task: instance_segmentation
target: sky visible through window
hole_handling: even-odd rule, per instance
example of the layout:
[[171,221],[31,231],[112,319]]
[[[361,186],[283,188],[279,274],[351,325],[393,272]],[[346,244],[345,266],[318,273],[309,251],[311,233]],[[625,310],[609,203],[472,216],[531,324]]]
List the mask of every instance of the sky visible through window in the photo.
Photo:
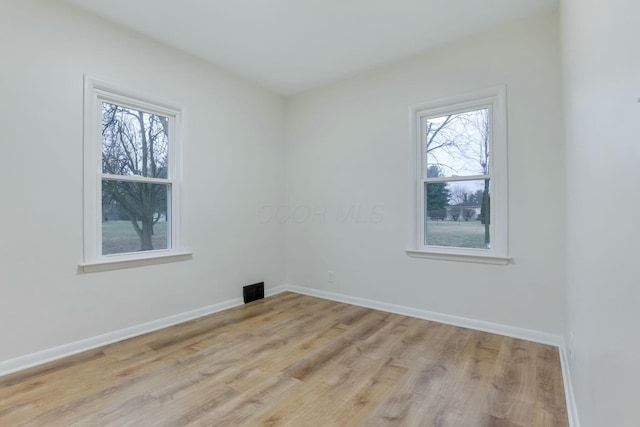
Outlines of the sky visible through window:
[[[448,177],[481,176],[489,173],[489,110],[485,108],[476,110],[426,119],[426,139],[427,167],[425,171],[425,177]],[[447,186],[454,197],[453,203],[460,203],[461,193],[473,194],[484,188],[484,182],[476,180],[448,182]],[[437,173],[433,167],[437,167]]]

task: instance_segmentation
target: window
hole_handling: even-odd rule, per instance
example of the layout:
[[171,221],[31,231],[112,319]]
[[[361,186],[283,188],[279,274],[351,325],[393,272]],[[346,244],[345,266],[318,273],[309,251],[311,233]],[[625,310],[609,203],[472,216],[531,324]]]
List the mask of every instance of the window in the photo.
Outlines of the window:
[[84,270],[126,267],[143,264],[182,255],[180,244],[180,184],[179,180],[180,126],[180,110],[129,95],[104,83],[85,77],[84,196]]
[[505,89],[501,87],[478,92],[468,95],[412,107],[411,112],[416,157],[415,192],[415,230],[416,248],[406,252],[412,256],[506,264],[508,260],[507,243],[507,195],[507,159]]

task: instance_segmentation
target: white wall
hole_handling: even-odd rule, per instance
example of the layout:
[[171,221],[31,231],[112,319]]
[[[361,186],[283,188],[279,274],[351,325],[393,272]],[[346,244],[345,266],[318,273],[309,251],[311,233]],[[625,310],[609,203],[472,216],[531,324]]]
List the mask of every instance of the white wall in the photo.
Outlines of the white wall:
[[[287,224],[287,283],[541,331],[561,333],[563,326],[564,292],[564,206],[563,139],[558,16],[554,13],[503,27],[396,64],[298,95],[288,99],[287,204],[273,221]],[[513,265],[499,266],[408,258],[404,251],[412,244],[408,235],[411,167],[408,110],[410,105],[506,83],[508,92],[510,217],[509,242]],[[335,271],[335,283],[327,283],[327,270]]]
[[[557,15],[535,18],[473,37],[415,58],[292,97],[285,108],[282,99],[228,73],[59,3],[42,0],[0,0],[0,180],[2,237],[0,241],[0,361],[238,297],[242,284],[262,280],[273,286],[282,282],[559,334],[565,311],[574,387],[583,427],[637,425],[640,339],[638,335],[640,292],[636,242],[640,241],[637,172],[639,168],[640,60],[632,43],[640,38],[640,5],[626,0],[594,1],[563,0],[562,21],[567,147],[564,153]],[[190,261],[85,275],[77,269],[82,256],[82,77],[86,73],[185,108],[184,195],[188,242],[195,256]],[[510,192],[510,250],[515,263],[505,267],[408,258],[410,155],[408,107],[413,104],[499,84],[508,85]],[[327,270],[335,271],[335,283],[327,283]]]
[[[284,226],[259,221],[260,206],[282,204],[284,199],[283,146],[284,104],[281,98],[225,72],[57,2],[0,0],[0,223],[2,227],[0,250],[0,361],[242,296],[241,285],[264,280],[269,287],[284,283]],[[77,270],[82,257],[82,110],[84,73],[184,108],[184,201],[187,243],[194,256],[190,261],[101,273],[83,274]]]
[[640,334],[637,329],[640,324],[640,265],[638,246],[640,239],[640,188],[638,174],[640,167],[640,63],[638,52],[640,3],[626,0],[595,1],[563,0],[562,13],[567,142],[567,333],[572,356],[571,369],[582,427],[613,426],[617,427],[638,426],[639,378]]

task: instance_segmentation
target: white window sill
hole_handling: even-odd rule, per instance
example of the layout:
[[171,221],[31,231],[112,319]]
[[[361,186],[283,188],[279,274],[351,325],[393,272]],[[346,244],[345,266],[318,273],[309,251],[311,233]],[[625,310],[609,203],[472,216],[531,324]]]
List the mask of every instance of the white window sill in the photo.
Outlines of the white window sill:
[[79,266],[84,273],[89,273],[138,267],[166,263],[183,261],[192,259],[192,252],[179,252],[181,253],[161,254],[132,259],[119,259],[95,262],[93,263],[81,263]]
[[506,265],[511,262],[511,258],[507,257],[485,255],[483,254],[471,254],[449,253],[432,251],[418,250],[406,250],[406,254],[410,257],[417,258],[422,258],[452,261],[467,262],[500,265]]

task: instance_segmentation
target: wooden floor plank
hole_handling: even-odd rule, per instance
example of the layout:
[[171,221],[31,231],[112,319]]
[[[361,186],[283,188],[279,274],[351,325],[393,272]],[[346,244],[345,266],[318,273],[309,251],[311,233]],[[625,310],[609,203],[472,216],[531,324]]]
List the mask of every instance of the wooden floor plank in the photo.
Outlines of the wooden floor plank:
[[337,426],[378,426],[568,427],[558,348],[287,292],[275,296],[0,378],[0,425],[15,426],[112,426]]

